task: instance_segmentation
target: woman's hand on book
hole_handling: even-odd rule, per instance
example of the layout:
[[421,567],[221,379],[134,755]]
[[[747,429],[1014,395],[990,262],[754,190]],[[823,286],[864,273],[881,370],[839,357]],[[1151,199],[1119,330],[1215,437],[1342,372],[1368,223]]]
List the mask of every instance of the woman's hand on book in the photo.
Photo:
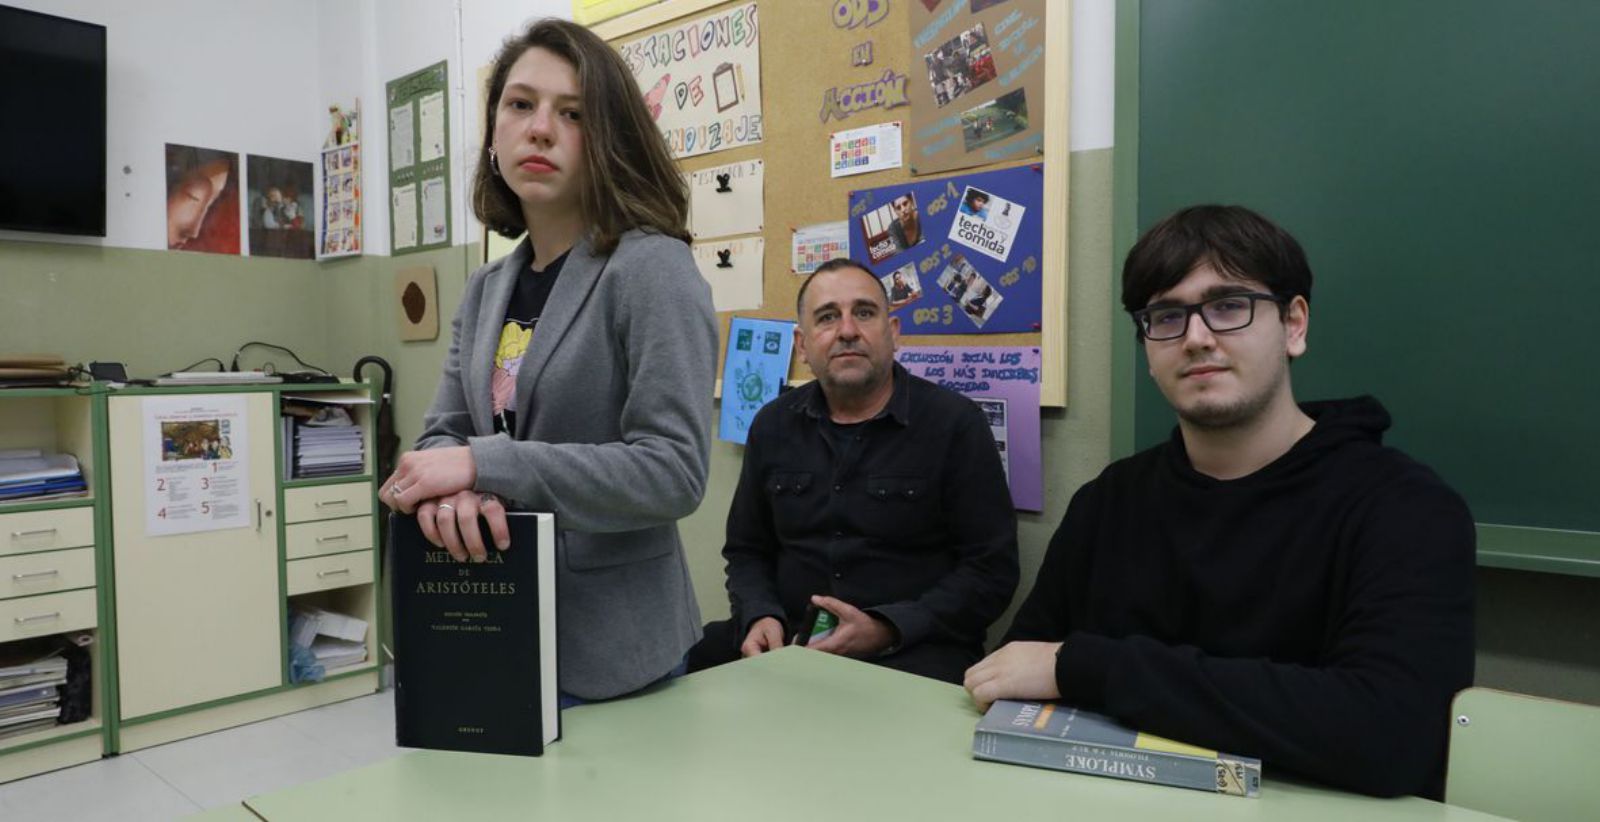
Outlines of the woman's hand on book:
[[981,711],[986,711],[993,702],[999,699],[1039,700],[1056,699],[1060,697],[1056,676],[1057,655],[1062,643],[1017,641],[1007,644],[967,670],[963,684]]
[[400,457],[394,472],[380,490],[380,500],[394,510],[411,515],[423,501],[447,500],[461,492],[471,490],[476,480],[476,467],[469,446],[454,446],[407,452]]
[[446,549],[455,560],[481,562],[487,558],[487,547],[484,543],[478,521],[480,516],[487,522],[495,547],[501,551],[509,547],[509,530],[504,505],[493,495],[467,491],[462,491],[449,497],[425,501],[417,507],[418,523],[426,538],[435,545]]

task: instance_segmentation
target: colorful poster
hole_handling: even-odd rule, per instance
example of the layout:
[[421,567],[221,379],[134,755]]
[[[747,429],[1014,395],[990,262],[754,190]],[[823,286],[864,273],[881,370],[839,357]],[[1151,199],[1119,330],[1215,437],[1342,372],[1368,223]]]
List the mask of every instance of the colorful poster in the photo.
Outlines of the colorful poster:
[[757,411],[777,396],[788,375],[793,346],[795,322],[736,317],[731,318],[722,381],[719,439],[742,444],[746,442],[750,425]]
[[313,205],[313,167],[311,163],[251,155],[246,160],[247,184],[249,255],[310,260],[314,255],[314,240],[312,227]]
[[144,432],[146,534],[157,536],[253,526],[249,478],[249,432],[246,418],[247,398],[241,395],[192,395],[143,398],[142,412]]
[[1020,510],[1043,511],[1039,383],[1041,367],[1040,349],[1032,347],[903,347],[896,354],[896,358],[909,372],[973,399],[985,415],[1005,467],[1014,505]]
[[763,134],[757,5],[748,3],[671,27],[617,48],[635,76],[656,121],[675,157],[684,158],[761,142]]
[[1008,0],[1001,2],[910,4],[911,50],[915,64],[907,95],[911,105],[909,166],[914,174],[926,174],[1042,155],[1044,110],[1046,102],[1044,71],[1046,0]]
[[170,144],[165,145],[167,196],[167,249],[236,255],[241,253],[239,155],[232,152]]
[[349,142],[324,148],[322,152],[320,239],[317,250],[319,260],[356,255],[362,253],[362,215],[360,142]]
[[823,263],[835,258],[849,256],[849,221],[840,221],[804,226],[795,230],[792,236],[791,270],[796,274],[807,275],[812,273]]
[[830,175],[835,178],[896,168],[902,166],[902,153],[901,149],[902,129],[899,120],[833,133],[830,137]]
[[764,240],[758,236],[696,243],[691,248],[701,274],[711,286],[715,311],[751,310],[760,308],[762,303]]
[[764,225],[764,161],[758,159],[697,170],[688,174],[691,211],[690,230],[696,239],[702,239],[760,232]]
[[901,317],[902,334],[1010,333],[1039,331],[1041,322],[1042,164],[855,191],[849,193],[850,257],[864,264],[884,282],[893,310]]

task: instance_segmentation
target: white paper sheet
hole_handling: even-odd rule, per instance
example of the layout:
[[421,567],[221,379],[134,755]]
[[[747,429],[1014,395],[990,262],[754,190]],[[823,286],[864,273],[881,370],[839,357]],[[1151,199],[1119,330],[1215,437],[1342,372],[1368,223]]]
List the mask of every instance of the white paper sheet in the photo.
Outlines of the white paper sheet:
[[688,175],[691,198],[691,231],[697,240],[760,232],[764,225],[764,162],[759,159],[694,171]]
[[142,409],[144,434],[146,534],[154,536],[251,527],[249,437],[245,397],[234,395],[186,395],[143,398]]
[[[699,270],[712,287],[714,307],[718,311],[746,310],[760,308],[762,304],[762,285],[764,250],[764,240],[758,237],[696,243],[692,248]],[[727,267],[720,266],[723,261],[725,251]]]

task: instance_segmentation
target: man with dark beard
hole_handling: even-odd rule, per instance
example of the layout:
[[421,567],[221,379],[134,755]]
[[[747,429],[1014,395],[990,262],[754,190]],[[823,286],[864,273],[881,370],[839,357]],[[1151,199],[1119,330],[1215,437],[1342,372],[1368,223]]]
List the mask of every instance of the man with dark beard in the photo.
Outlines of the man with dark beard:
[[809,643],[810,648],[955,683],[982,656],[987,627],[1008,607],[1018,579],[1016,521],[1004,472],[986,417],[973,401],[911,374],[894,361],[900,320],[890,315],[883,285],[859,264],[840,258],[824,264],[802,284],[797,301],[796,349],[817,379],[766,404],[751,423],[739,482],[729,512],[724,550],[732,619],[707,625],[704,638],[689,654],[690,671],[778,649],[798,632],[811,632],[804,619],[810,605],[838,618],[831,635]]
[[998,699],[1053,699],[1111,716],[1139,730],[1262,760],[1264,767],[1375,795],[1442,794],[1450,699],[1473,680],[1474,523],[1463,501],[1429,469],[1381,443],[1391,418],[1373,397],[1297,404],[1291,388],[1290,362],[1306,353],[1312,274],[1298,241],[1268,219],[1241,207],[1199,206],[1183,210],[1154,225],[1131,250],[1123,271],[1123,300],[1148,357],[1149,372],[1179,418],[1169,441],[1116,463],[1077,492],[1047,550],[1035,585],[1008,632],[1007,644],[967,672],[965,685],[981,708]]

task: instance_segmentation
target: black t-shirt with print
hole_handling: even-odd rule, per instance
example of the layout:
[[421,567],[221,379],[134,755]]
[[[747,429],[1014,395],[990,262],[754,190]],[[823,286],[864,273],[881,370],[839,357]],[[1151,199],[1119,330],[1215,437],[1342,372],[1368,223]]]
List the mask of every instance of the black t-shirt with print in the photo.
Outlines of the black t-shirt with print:
[[523,356],[567,256],[563,253],[541,271],[530,269],[522,272],[511,297],[496,352],[491,386],[494,426],[496,432],[514,433],[516,409],[515,384]]

